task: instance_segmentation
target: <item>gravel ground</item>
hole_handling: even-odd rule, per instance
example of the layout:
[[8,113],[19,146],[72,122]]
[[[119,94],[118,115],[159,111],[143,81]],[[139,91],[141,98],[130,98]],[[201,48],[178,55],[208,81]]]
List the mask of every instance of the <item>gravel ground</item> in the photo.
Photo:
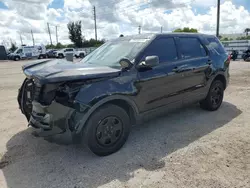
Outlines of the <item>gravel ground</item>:
[[86,149],[75,145],[61,145],[54,143],[50,143],[41,138],[35,138],[32,134],[32,129],[27,127],[27,123],[24,117],[19,111],[16,99],[18,89],[24,77],[20,67],[25,61],[18,62],[0,62],[0,123],[0,152],[1,156],[0,169],[0,188],[23,188],[77,188],[108,187],[112,188],[125,187],[165,187],[169,188],[176,187],[203,187],[212,187],[216,188],[225,187],[250,187],[250,128],[249,124],[250,116],[250,63],[237,61],[231,63],[231,83],[226,91],[224,103],[217,112],[207,112],[200,109],[198,105],[194,105],[141,125],[134,128],[126,144],[119,152],[107,157],[97,157]]

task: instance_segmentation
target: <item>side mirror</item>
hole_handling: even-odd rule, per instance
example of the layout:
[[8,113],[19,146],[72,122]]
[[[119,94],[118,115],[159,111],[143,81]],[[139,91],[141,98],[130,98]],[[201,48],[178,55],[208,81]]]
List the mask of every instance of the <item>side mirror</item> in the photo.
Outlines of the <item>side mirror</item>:
[[159,57],[157,56],[148,56],[145,58],[145,62],[142,62],[141,65],[142,67],[146,67],[151,68],[158,65],[159,63]]
[[119,63],[123,69],[128,69],[132,67],[133,65],[130,60],[126,58],[122,58],[119,62]]

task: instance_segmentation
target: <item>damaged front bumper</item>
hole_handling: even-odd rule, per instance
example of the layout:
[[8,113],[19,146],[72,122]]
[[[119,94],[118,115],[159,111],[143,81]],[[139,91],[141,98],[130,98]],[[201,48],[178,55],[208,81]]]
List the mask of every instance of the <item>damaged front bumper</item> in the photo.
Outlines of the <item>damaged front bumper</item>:
[[62,105],[54,101],[48,106],[44,106],[39,103],[33,100],[32,105],[32,112],[30,118],[29,123],[32,127],[39,128],[46,130],[51,130],[55,127],[59,127],[62,131],[66,131],[66,130],[68,126],[68,121],[70,117],[74,110],[68,107]]

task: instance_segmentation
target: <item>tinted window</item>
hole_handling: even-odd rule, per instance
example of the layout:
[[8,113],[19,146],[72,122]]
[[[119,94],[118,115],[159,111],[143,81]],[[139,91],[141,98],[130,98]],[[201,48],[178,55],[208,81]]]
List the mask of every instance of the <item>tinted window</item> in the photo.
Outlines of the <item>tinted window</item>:
[[65,52],[73,51],[73,49],[66,49]]
[[188,58],[205,57],[207,55],[206,52],[206,51],[197,38],[180,38],[180,45],[181,55],[183,59]]
[[212,38],[207,38],[209,44],[208,45],[209,49],[213,50],[212,51],[217,53],[218,54],[222,54],[226,53],[225,49],[224,48],[218,39],[214,37],[210,37]]
[[178,59],[175,42],[173,38],[160,38],[162,39],[157,39],[150,44],[146,50],[144,54],[144,58],[142,59],[144,60],[146,56],[158,56],[159,58],[160,63],[169,62],[170,62],[174,61]]

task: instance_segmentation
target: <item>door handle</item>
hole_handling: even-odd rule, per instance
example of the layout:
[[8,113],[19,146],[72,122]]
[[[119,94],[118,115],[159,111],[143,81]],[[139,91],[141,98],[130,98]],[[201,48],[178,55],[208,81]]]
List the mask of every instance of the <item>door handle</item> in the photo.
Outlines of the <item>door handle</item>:
[[181,70],[177,67],[176,67],[171,71],[175,72],[179,72]]
[[210,65],[212,64],[212,60],[208,60],[207,64]]

